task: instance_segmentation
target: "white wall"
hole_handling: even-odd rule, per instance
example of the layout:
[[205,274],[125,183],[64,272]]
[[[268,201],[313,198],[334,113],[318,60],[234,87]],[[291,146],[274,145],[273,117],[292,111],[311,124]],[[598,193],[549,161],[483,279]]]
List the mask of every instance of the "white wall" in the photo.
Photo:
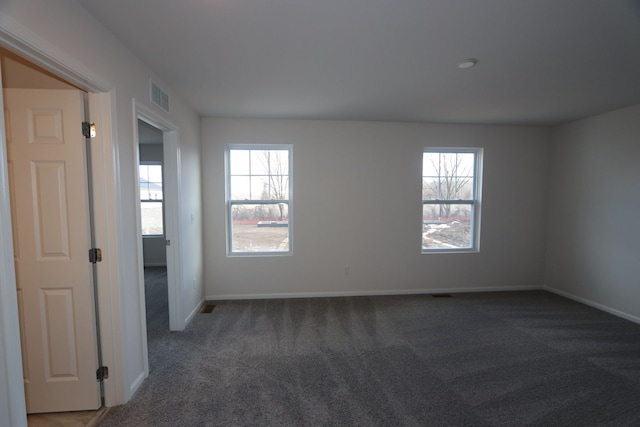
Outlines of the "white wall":
[[[202,119],[204,196],[206,293],[208,299],[308,294],[323,295],[410,292],[433,290],[450,291],[542,287],[547,204],[548,130],[541,128],[527,127],[442,125],[359,122],[221,119]],[[225,144],[293,144],[292,185],[292,256],[239,258],[225,256],[224,156]],[[484,182],[480,252],[468,254],[421,254],[421,172],[423,147],[484,147]]]
[[162,138],[162,134],[160,131],[160,143],[154,144],[140,144],[139,147],[140,162],[149,162],[155,164],[163,164],[163,153]]
[[161,236],[143,236],[143,262],[145,267],[158,267],[167,265],[166,254],[166,240],[164,236],[160,235]]
[[[113,167],[117,185],[115,197],[116,211],[112,213],[118,226],[117,243],[118,277],[115,292],[118,297],[110,312],[119,319],[101,319],[106,324],[118,325],[122,341],[114,348],[106,348],[107,353],[120,355],[114,359],[122,361],[123,366],[110,367],[111,377],[108,381],[117,384],[116,397],[108,396],[108,404],[123,403],[129,399],[145,374],[144,324],[141,300],[141,285],[138,280],[138,250],[135,207],[137,203],[135,172],[133,98],[138,104],[149,105],[149,78],[153,77],[156,82],[163,84],[138,58],[129,51],[108,31],[73,0],[5,0],[0,5],[0,30],[19,41],[18,45],[38,57],[48,57],[98,84],[111,94],[113,128],[109,130],[113,138],[116,163]],[[184,295],[182,311],[188,315],[202,298],[203,291],[201,254],[200,193],[200,146],[199,117],[165,84],[164,88],[171,97],[171,114],[157,112],[179,128],[178,134],[182,174],[180,183],[181,205],[181,231],[190,244],[182,246],[183,282],[179,284]],[[5,393],[7,385],[2,383],[0,389]],[[19,342],[2,344],[19,346]],[[190,221],[191,214],[195,214],[195,221]],[[197,279],[194,286],[191,278]]]
[[555,128],[552,133],[548,246],[546,286],[564,294],[634,320],[640,322],[640,128],[640,105],[631,107],[588,118]]

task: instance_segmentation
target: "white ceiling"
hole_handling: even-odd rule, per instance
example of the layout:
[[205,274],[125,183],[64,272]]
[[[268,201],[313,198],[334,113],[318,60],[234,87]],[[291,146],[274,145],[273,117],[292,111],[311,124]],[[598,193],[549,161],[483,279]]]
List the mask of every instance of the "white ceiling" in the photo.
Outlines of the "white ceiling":
[[[203,116],[476,123],[553,124],[640,103],[640,0],[145,0],[78,0]],[[470,57],[479,59],[475,68],[459,70],[456,63]]]

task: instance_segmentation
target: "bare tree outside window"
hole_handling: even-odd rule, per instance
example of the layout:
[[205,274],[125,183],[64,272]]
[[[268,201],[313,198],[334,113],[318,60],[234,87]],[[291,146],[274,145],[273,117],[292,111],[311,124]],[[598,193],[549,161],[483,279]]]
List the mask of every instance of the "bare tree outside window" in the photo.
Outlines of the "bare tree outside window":
[[423,251],[469,249],[474,247],[473,225],[476,205],[476,185],[477,151],[473,150],[426,150],[423,154],[422,194],[423,200]]
[[228,193],[228,205],[230,221],[229,252],[233,254],[250,253],[267,253],[290,252],[289,234],[290,230],[290,195],[289,178],[291,151],[289,146],[252,146],[250,147],[230,147],[227,155],[228,165],[227,177]]
[[[280,150],[268,150],[263,151],[258,151],[258,158],[263,168],[268,171],[268,178],[263,187],[262,200],[287,200],[289,196],[289,176],[288,165],[289,155],[288,151]],[[285,211],[283,203],[278,203],[279,215],[279,220],[284,220],[284,213]]]

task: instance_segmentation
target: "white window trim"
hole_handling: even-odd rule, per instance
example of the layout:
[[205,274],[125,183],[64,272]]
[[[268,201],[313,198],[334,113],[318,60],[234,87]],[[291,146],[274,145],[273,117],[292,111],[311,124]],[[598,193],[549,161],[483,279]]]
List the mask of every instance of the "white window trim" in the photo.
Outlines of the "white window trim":
[[[445,200],[424,200],[422,197],[423,192],[422,183],[423,169],[421,172],[421,206],[420,225],[421,235],[420,240],[421,254],[447,254],[480,253],[480,228],[482,188],[483,152],[483,148],[471,147],[463,147],[457,148],[445,147],[428,147],[423,149],[423,153],[470,153],[475,154],[474,171],[474,192],[473,199],[469,201]],[[442,204],[440,203],[459,204],[467,204],[472,206],[471,233],[472,242],[471,247],[465,248],[448,248],[425,249],[422,244],[423,217],[422,212],[425,204]]]
[[[292,157],[293,146],[290,144],[231,144],[226,146],[225,153],[225,205],[226,227],[226,251],[228,257],[247,257],[292,256],[293,246],[292,232],[293,228],[292,189]],[[261,200],[254,200],[232,201],[230,191],[230,150],[288,150],[288,175],[289,179],[287,204],[288,206],[288,251],[240,252],[234,252],[232,249],[232,217],[231,213],[233,205],[244,204],[265,204],[265,205],[282,203],[281,201]]]

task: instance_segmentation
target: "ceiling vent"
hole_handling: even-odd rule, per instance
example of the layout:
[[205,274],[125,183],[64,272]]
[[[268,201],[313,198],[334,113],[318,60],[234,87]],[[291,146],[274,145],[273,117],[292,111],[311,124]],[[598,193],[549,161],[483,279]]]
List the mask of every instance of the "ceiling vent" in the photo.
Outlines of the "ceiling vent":
[[151,102],[163,110],[169,113],[169,95],[165,92],[154,82],[150,80],[150,96]]

